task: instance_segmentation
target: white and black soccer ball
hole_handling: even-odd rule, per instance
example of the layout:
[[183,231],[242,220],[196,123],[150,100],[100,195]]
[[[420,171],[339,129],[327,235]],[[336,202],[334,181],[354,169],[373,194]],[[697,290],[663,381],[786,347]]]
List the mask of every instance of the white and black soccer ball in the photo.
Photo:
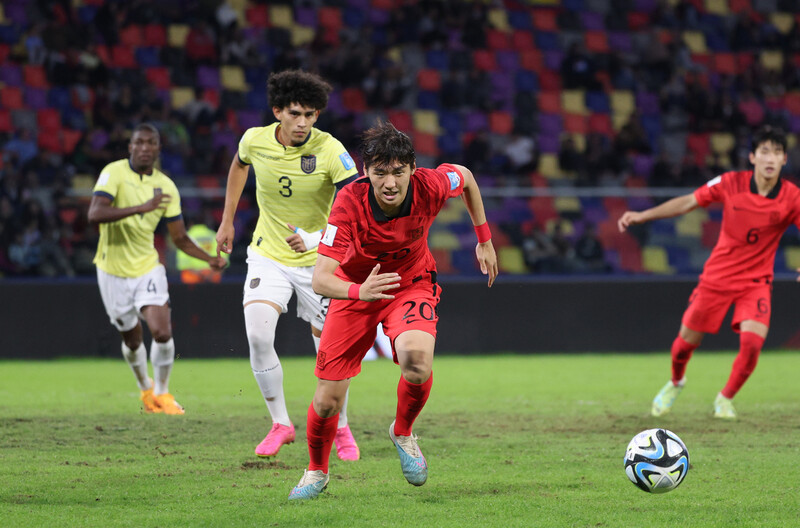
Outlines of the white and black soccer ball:
[[625,472],[629,479],[639,488],[649,493],[665,493],[674,489],[684,480],[689,468],[689,456],[687,448],[681,439],[674,433],[668,430],[659,428],[642,431],[633,437],[627,447],[624,463]]

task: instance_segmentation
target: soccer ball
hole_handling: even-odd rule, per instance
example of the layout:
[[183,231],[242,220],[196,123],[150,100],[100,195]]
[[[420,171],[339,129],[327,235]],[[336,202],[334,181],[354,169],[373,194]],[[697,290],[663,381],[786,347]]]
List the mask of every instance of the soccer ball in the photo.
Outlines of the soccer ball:
[[629,479],[639,488],[649,493],[665,493],[674,489],[684,480],[689,468],[689,455],[686,446],[676,434],[666,429],[649,429],[635,435],[628,445],[624,461],[625,472]]

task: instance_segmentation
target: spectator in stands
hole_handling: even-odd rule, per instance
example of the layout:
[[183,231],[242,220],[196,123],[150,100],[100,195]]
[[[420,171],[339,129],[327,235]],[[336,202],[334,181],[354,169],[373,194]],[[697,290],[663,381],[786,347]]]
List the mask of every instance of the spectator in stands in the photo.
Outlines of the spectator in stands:
[[538,155],[535,142],[532,137],[519,134],[512,134],[502,150],[506,163],[504,172],[519,176],[530,172],[536,169],[538,161]]
[[561,72],[564,88],[571,89],[582,89],[590,91],[599,89],[599,84],[595,76],[597,67],[596,63],[594,59],[579,41],[574,41],[571,45],[561,64]]
[[38,146],[31,131],[27,128],[21,130],[9,141],[2,147],[4,156],[7,156],[6,161],[19,168],[23,168],[38,155],[39,151]]
[[211,65],[215,64],[217,60],[216,37],[211,27],[205,22],[201,20],[193,24],[187,36],[185,46],[186,56],[190,63],[194,65]]
[[559,167],[567,176],[575,177],[585,170],[586,162],[584,155],[577,148],[574,138],[571,134],[567,134],[562,139],[560,144],[558,156],[559,163]]
[[596,233],[596,228],[594,224],[590,222],[585,225],[584,230],[580,237],[576,240],[574,249],[575,255],[576,270],[580,272],[587,272],[591,273],[600,272],[608,272],[609,268],[604,259],[604,249],[602,243]]
[[550,237],[545,233],[540,224],[533,225],[531,231],[523,238],[522,248],[525,262],[529,270],[534,273],[560,273],[563,269],[559,254],[559,250]]

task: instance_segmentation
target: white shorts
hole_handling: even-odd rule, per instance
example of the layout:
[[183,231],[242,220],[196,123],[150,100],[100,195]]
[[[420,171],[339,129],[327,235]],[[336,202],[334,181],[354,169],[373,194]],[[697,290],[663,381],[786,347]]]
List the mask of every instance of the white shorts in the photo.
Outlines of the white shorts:
[[97,273],[98,283],[102,300],[111,323],[121,332],[125,332],[134,328],[141,317],[141,309],[145,306],[162,306],[169,302],[168,285],[164,266],[160,264],[146,274],[139,277],[131,278],[120,277],[109,274],[98,268]]
[[297,316],[313,325],[318,331],[322,329],[330,300],[315,293],[312,288],[311,284],[314,266],[292,267],[281,264],[259,254],[252,247],[248,247],[248,256],[247,260],[248,270],[244,286],[243,301],[244,305],[254,301],[269,301],[281,307],[281,313],[286,313],[288,309],[288,303],[294,291],[297,298]]

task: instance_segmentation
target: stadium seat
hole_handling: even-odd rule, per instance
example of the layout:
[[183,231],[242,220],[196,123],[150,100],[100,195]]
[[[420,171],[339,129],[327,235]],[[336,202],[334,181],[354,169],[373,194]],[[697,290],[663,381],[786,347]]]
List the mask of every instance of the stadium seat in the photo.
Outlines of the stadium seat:
[[583,135],[587,134],[589,130],[588,123],[588,118],[584,115],[580,114],[564,113],[564,131],[574,134],[579,134]]
[[148,84],[155,86],[158,90],[170,90],[172,87],[169,68],[163,67],[151,67],[145,69],[145,74]]
[[166,28],[162,25],[158,24],[149,24],[143,27],[143,35],[142,46],[161,48],[168,44]]
[[261,29],[269,27],[269,20],[268,9],[266,5],[251,5],[246,8],[244,19],[248,27],[260,28]]
[[540,91],[537,96],[538,104],[538,108],[540,112],[555,114],[557,114],[561,112],[562,97],[560,92],[556,91]]
[[40,132],[58,133],[62,125],[60,113],[56,110],[51,108],[42,109],[37,112],[37,126]]
[[319,26],[327,29],[340,30],[343,26],[342,13],[340,9],[336,7],[320,7],[317,12],[317,18]]
[[635,99],[632,92],[628,91],[615,90],[611,94],[610,101],[611,99],[611,108],[614,113],[620,115],[628,116],[635,111]]
[[119,30],[118,34],[119,38],[119,42],[123,45],[133,48],[145,45],[144,40],[143,28],[138,25],[129,25]]
[[507,246],[505,247],[500,247],[497,251],[498,267],[501,272],[512,274],[525,274],[529,272],[521,249],[515,246]]
[[703,235],[703,224],[708,218],[708,212],[704,209],[700,208],[692,211],[676,219],[675,223],[676,233],[680,236],[699,238]]
[[781,34],[785,36],[789,34],[796,22],[796,18],[789,13],[783,12],[773,12],[769,14],[769,20]]
[[727,155],[731,153],[735,147],[736,142],[733,134],[727,132],[711,133],[710,140],[710,146],[713,153],[720,155]]
[[287,5],[269,5],[269,19],[272,27],[287,28],[291,28],[294,23],[294,19],[291,6]]
[[691,133],[687,139],[687,148],[694,156],[695,163],[699,166],[705,165],[707,157],[708,157],[711,151],[710,138],[709,134],[705,133]]
[[437,92],[441,90],[441,74],[438,70],[429,68],[423,68],[418,71],[417,76],[417,80],[418,88],[422,90],[435,91]]
[[457,236],[450,231],[445,229],[430,230],[428,242],[431,248],[442,249],[451,251],[461,249],[461,244]]
[[684,31],[682,35],[683,41],[689,49],[691,53],[705,53],[709,50],[706,45],[705,36],[701,31]]
[[45,89],[49,87],[44,68],[41,66],[25,65],[23,68],[23,79],[26,86],[30,88],[34,88]]
[[785,264],[786,268],[792,272],[800,267],[800,247],[790,246],[784,248],[784,252]]
[[441,274],[454,274],[458,272],[452,265],[451,253],[449,250],[437,248],[431,248],[431,253],[436,263],[437,272]]
[[767,70],[774,70],[779,72],[783,70],[784,60],[783,52],[776,50],[769,50],[767,51],[762,51],[759,57],[759,61],[762,67]]
[[175,87],[170,90],[170,96],[171,106],[175,109],[180,109],[190,102],[194,100],[194,92],[191,88],[185,87]]
[[565,90],[561,92],[561,107],[565,112],[582,115],[588,115],[589,113],[585,103],[586,101],[586,93],[582,90]]
[[561,178],[563,174],[559,166],[558,157],[556,154],[546,153],[542,153],[539,158],[538,171],[544,176],[549,179],[556,179]]
[[172,24],[168,26],[167,33],[167,38],[169,46],[177,48],[184,48],[190,29],[189,25],[179,24]]
[[497,70],[497,66],[495,54],[492,51],[479,49],[472,52],[472,60],[475,68],[481,71],[493,71]]
[[587,51],[594,53],[609,53],[610,48],[606,31],[587,31],[585,34],[585,43]]
[[607,114],[593,114],[589,116],[588,123],[588,128],[589,132],[594,132],[608,136],[612,136],[614,132],[610,116]]
[[0,109],[0,132],[5,133],[9,133],[13,131],[13,129],[10,111],[6,109]]
[[139,68],[132,48],[124,45],[118,45],[111,48],[111,62],[114,68]]
[[496,7],[489,10],[487,14],[487,18],[490,26],[498,30],[506,32],[511,30],[506,9]]
[[24,106],[21,88],[11,86],[7,86],[0,90],[0,105],[7,110],[17,110],[23,108]]
[[10,63],[0,64],[0,83],[6,86],[21,86],[24,84],[22,70],[18,65]]
[[489,118],[489,127],[492,132],[496,134],[502,134],[504,135],[511,134],[513,130],[513,117],[510,112],[497,110],[490,113]]
[[417,110],[412,113],[413,128],[415,131],[438,136],[441,132],[441,128],[439,124],[439,116],[437,112],[430,110]]
[[561,30],[558,26],[556,9],[538,9],[531,12],[534,29],[540,32],[558,32]]
[[492,51],[512,49],[511,35],[507,32],[496,29],[489,29],[486,34],[487,44],[487,48]]
[[652,273],[663,274],[674,274],[675,270],[669,263],[667,252],[662,246],[648,246],[643,247],[641,251],[642,259],[642,266],[644,270]]
[[224,65],[219,67],[219,78],[223,89],[238,92],[247,92],[250,88],[245,80],[244,70],[240,66],[232,65]]
[[554,198],[554,207],[560,214],[566,218],[575,219],[579,218],[581,215],[582,209],[580,201],[577,197],[571,196],[560,196]]
[[414,132],[412,135],[412,139],[416,152],[421,155],[430,156],[438,156],[439,154],[438,143],[436,135],[419,132]]

